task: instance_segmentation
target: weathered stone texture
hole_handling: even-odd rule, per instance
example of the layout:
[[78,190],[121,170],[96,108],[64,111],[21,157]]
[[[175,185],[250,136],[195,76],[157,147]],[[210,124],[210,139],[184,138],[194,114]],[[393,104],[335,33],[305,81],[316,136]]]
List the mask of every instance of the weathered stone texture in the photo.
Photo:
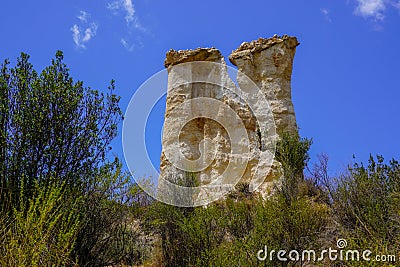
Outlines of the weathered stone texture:
[[[215,157],[211,164],[203,170],[195,173],[199,183],[203,185],[214,183],[226,170],[229,161],[241,162],[245,158],[250,158],[249,163],[245,169],[244,174],[235,172],[235,167],[229,176],[242,175],[244,182],[248,181],[254,174],[262,152],[263,146],[256,120],[253,113],[242,99],[222,86],[203,83],[186,84],[175,87],[179,82],[188,78],[201,77],[216,73],[222,84],[231,88],[235,86],[228,76],[225,62],[220,52],[214,48],[198,48],[194,50],[168,51],[165,62],[165,66],[168,70],[168,88],[166,108],[166,117],[170,123],[164,125],[163,140],[163,149],[160,168],[162,177],[174,183],[184,180],[187,175],[185,171],[180,170],[171,164],[166,157],[165,152],[166,147],[170,145],[171,134],[184,117],[200,111],[196,109],[208,107],[193,107],[178,114],[172,111],[186,100],[201,97],[206,97],[218,100],[233,109],[242,121],[248,136],[249,144],[243,151],[247,151],[242,155],[230,155],[232,145],[231,140],[226,130],[218,121],[218,117],[222,119],[228,113],[223,104],[219,109],[214,120],[206,118],[193,119],[185,125],[179,135],[179,143],[180,149],[187,159],[196,160],[201,156],[201,151],[206,148],[198,145],[207,137],[215,143]],[[275,122],[277,134],[282,131],[297,132],[297,127],[294,110],[291,98],[291,82],[292,66],[296,48],[299,43],[295,37],[285,36],[281,37],[275,36],[267,39],[261,38],[255,41],[242,43],[239,48],[233,51],[229,57],[230,62],[237,66],[239,71],[250,77],[262,91],[269,102]],[[277,180],[281,177],[280,164],[274,160],[273,165],[258,167],[270,171],[265,174],[266,179],[260,190],[266,193],[272,182]],[[221,63],[219,69],[198,69],[194,68],[178,71],[173,67],[180,64],[194,61],[207,61]],[[246,79],[239,74],[237,80],[239,87],[246,86]]]
[[[238,69],[253,80],[265,94],[270,103],[274,116],[277,132],[286,131],[294,132],[298,130],[291,96],[291,84],[292,66],[296,48],[299,43],[295,37],[285,36],[281,37],[276,36],[267,39],[261,38],[255,41],[242,43],[239,48],[233,51],[229,57],[230,62],[239,68]],[[238,82],[240,86],[240,78]]]

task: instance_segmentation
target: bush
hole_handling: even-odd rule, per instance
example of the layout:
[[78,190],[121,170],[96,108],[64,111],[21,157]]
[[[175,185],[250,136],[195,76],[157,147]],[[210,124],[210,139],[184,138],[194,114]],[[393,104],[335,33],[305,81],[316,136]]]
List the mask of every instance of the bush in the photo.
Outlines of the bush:
[[355,164],[349,169],[348,173],[344,175],[339,179],[337,188],[334,192],[333,196],[334,202],[333,208],[336,220],[341,227],[341,234],[351,243],[356,247],[366,249],[371,249],[371,245],[376,251],[391,252],[398,251],[400,248],[399,236],[400,232],[400,214],[399,210],[400,202],[400,164],[395,160],[391,160],[389,164],[385,164],[383,157],[379,156],[375,159],[371,156],[367,168],[362,164]]
[[143,200],[144,192],[138,189],[136,185],[132,181],[130,174],[122,171],[122,164],[117,160],[110,166],[106,166],[100,170],[92,189],[83,197],[84,202],[81,209],[82,219],[82,226],[78,234],[78,236],[73,254],[79,261],[80,266],[106,266],[115,265],[123,263],[128,265],[139,264],[143,262],[151,251],[151,240],[145,236],[145,234],[141,227],[141,217],[138,211],[145,207],[146,202],[140,204],[134,201],[139,197]]
[[22,52],[15,67],[10,68],[8,59],[0,67],[0,209],[9,212],[17,205],[20,198],[21,185],[26,186],[24,195],[28,200],[34,192],[29,192],[37,181],[45,187],[54,176],[61,181],[65,181],[67,186],[78,186],[83,192],[92,186],[93,180],[99,168],[107,163],[107,153],[110,149],[110,143],[117,133],[117,124],[122,120],[122,113],[118,106],[120,98],[113,93],[115,88],[114,81],[111,81],[107,95],[84,86],[82,82],[73,80],[66,65],[63,61],[63,54],[58,50],[50,65],[39,74],[29,61],[29,55]]
[[147,247],[143,247],[147,241],[141,239],[132,207],[138,207],[132,203],[129,191],[133,184],[130,176],[123,172],[119,161],[110,162],[107,155],[112,140],[117,134],[117,126],[123,117],[118,103],[120,98],[114,94],[115,84],[112,80],[106,93],[102,93],[89,87],[85,87],[81,81],[74,81],[63,59],[63,53],[59,50],[49,66],[39,73],[33,67],[27,54],[21,53],[15,67],[9,67],[10,63],[7,59],[0,66],[0,209],[2,220],[4,249],[8,256],[3,259],[11,261],[6,266],[27,265],[60,265],[71,264],[78,261],[81,266],[101,266],[125,262],[129,264],[141,262]]
[[306,166],[309,159],[308,151],[312,143],[312,140],[301,138],[296,132],[295,134],[283,132],[281,135],[281,140],[277,143],[275,159],[280,162],[282,166],[282,171],[285,178],[283,179],[282,184],[277,190],[284,196],[287,201],[290,201],[297,198],[301,192],[301,188],[308,187],[304,179],[303,171]]
[[329,221],[330,214],[328,205],[318,202],[314,196],[309,194],[309,190],[301,190],[306,185],[311,188],[313,184],[304,179],[303,171],[308,159],[307,151],[312,141],[288,134],[284,134],[277,148],[277,157],[281,162],[286,179],[282,187],[277,189],[277,194],[268,199],[263,199],[255,195],[249,195],[247,184],[239,184],[236,192],[229,194],[226,199],[212,204],[206,207],[190,208],[181,208],[160,204],[155,205],[155,217],[154,224],[161,238],[161,247],[163,258],[163,266],[262,266],[266,265],[275,266],[281,263],[276,260],[269,262],[262,262],[257,259],[257,251],[267,245],[272,249],[300,250],[321,245],[320,237]]
[[[78,210],[83,200],[79,197],[72,197],[73,193],[66,190],[65,183],[59,185],[53,182],[45,187],[39,187],[38,184],[34,184],[33,194],[27,202],[21,201],[20,206],[15,208],[11,216],[0,219],[0,242],[2,245],[0,249],[0,266],[57,266],[74,265],[77,263],[70,256],[74,247],[75,242],[80,226],[81,218]],[[21,199],[25,199],[25,190],[22,186],[20,193]]]

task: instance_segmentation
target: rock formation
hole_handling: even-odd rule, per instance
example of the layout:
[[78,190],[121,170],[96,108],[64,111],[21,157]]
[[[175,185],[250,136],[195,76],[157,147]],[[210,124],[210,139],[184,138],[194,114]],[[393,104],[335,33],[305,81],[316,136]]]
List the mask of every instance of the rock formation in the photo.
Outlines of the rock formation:
[[275,36],[268,39],[260,38],[255,41],[242,43],[239,48],[233,51],[229,57],[230,62],[239,68],[238,69],[252,79],[264,93],[270,104],[274,116],[277,132],[286,131],[293,132],[297,131],[297,125],[291,95],[291,84],[292,66],[296,48],[299,44],[295,37],[290,37],[285,35],[281,38]]
[[[216,189],[211,193],[226,192],[217,186],[234,184],[238,182],[248,183],[257,174],[262,176],[262,183],[258,190],[262,193],[268,193],[271,182],[277,181],[282,176],[279,163],[271,158],[262,162],[261,158],[265,158],[267,147],[279,138],[278,134],[283,131],[296,132],[297,126],[291,96],[291,79],[293,59],[298,42],[296,38],[287,36],[275,37],[242,43],[229,57],[230,62],[238,67],[237,85],[229,78],[227,66],[221,53],[216,48],[198,48],[193,50],[167,51],[165,66],[168,70],[168,87],[160,169],[159,192],[167,191],[164,180],[189,187],[188,175],[194,177],[196,185],[214,185]],[[201,200],[195,205],[208,204],[205,195],[211,192],[190,192],[191,196]],[[270,121],[265,127],[257,119],[257,114],[269,113],[275,124]],[[264,105],[260,97],[251,91],[252,84],[256,85],[270,105]],[[247,97],[252,99],[253,107],[243,99]],[[248,94],[237,93],[244,88],[248,88]],[[181,167],[173,161],[185,162]],[[200,61],[205,64],[189,64]],[[237,122],[232,113],[236,114]],[[191,102],[187,100],[199,100]]]

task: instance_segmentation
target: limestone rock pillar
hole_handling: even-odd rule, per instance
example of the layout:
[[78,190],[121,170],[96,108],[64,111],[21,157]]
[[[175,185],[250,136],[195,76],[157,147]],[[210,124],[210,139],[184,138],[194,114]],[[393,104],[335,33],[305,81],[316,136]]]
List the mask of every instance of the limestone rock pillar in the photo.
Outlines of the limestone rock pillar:
[[[267,39],[261,38],[255,41],[242,43],[239,48],[233,51],[229,57],[230,62],[239,68],[237,69],[252,79],[265,94],[271,106],[275,121],[276,128],[278,133],[282,131],[297,132],[297,127],[294,109],[291,94],[291,81],[293,61],[296,49],[299,44],[296,38],[287,36],[280,37],[276,36]],[[240,77],[238,77],[238,82],[240,86]]]
[[[279,162],[274,161],[270,163],[258,164],[263,156],[264,151],[258,123],[252,110],[242,97],[225,88],[238,88],[229,78],[224,58],[216,48],[199,48],[193,50],[167,51],[165,66],[168,70],[168,87],[162,145],[163,145],[160,167],[160,176],[167,181],[181,185],[190,186],[195,184],[188,184],[188,175],[194,177],[196,185],[213,185],[224,174],[228,173],[227,178],[223,182],[229,184],[234,177],[240,177],[241,182],[248,183],[256,173],[262,173],[265,180],[258,190],[264,195],[270,193],[271,185],[282,177]],[[267,39],[261,38],[255,41],[242,43],[239,48],[232,52],[228,59],[238,68],[237,82],[240,88],[248,85],[249,77],[261,91],[268,100],[278,135],[281,131],[297,132],[297,125],[291,95],[291,77],[293,60],[298,42],[296,38],[287,36],[280,37],[275,36]],[[176,153],[181,152],[187,160],[196,161],[207,161],[201,157],[211,152],[215,155],[209,156],[214,159],[208,163],[207,167],[200,170],[193,166],[193,171],[189,168],[183,170],[172,163],[166,155],[171,155],[171,151]],[[233,142],[230,135],[220,122],[225,118],[232,118],[228,110],[234,110],[243,125],[244,132],[233,132],[247,138],[247,143],[237,139]],[[183,106],[189,99],[207,98],[221,103],[214,111],[216,118],[196,118],[186,122],[177,135],[176,130],[193,114],[207,113],[212,108],[206,105],[191,104]],[[214,62],[216,66],[189,66],[184,64],[196,61]],[[195,83],[189,82],[200,77],[206,79],[211,78],[215,83]],[[192,191],[193,197],[201,199],[206,192]],[[212,150],[203,140],[212,140],[213,145]],[[159,180],[159,191],[165,190],[162,180]],[[244,153],[231,154],[232,147]],[[257,105],[257,109],[263,109],[263,105]],[[241,166],[242,162],[246,162],[246,167]],[[180,142],[171,142],[174,138]],[[189,81],[186,85],[183,81]],[[280,138],[275,134],[274,138]]]

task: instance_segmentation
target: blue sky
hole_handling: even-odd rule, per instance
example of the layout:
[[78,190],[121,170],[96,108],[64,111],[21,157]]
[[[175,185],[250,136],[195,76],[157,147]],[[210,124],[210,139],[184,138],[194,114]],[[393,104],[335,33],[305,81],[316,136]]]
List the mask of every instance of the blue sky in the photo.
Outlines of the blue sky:
[[[368,159],[369,153],[398,158],[400,145],[399,105],[400,95],[400,0],[337,0],[221,1],[152,1],[148,0],[44,1],[6,1],[2,3],[0,59],[10,58],[13,63],[21,51],[31,55],[31,61],[38,70],[50,63],[57,49],[64,51],[65,61],[71,70],[73,77],[96,89],[105,90],[111,79],[116,79],[117,93],[122,96],[121,107],[125,110],[134,92],[144,81],[163,68],[164,55],[170,48],[183,49],[216,46],[226,57],[244,41],[284,34],[297,36],[301,44],[298,48],[294,64],[292,87],[293,100],[301,135],[313,138],[314,142],[311,150],[312,162],[320,152],[329,154],[333,173],[342,170],[351,162],[353,153],[360,162]],[[160,134],[164,107],[161,100],[152,114],[149,129],[154,133],[146,137],[151,158],[157,163],[161,147]],[[113,142],[114,152],[122,157],[121,135]],[[136,172],[144,172],[139,163]]]

